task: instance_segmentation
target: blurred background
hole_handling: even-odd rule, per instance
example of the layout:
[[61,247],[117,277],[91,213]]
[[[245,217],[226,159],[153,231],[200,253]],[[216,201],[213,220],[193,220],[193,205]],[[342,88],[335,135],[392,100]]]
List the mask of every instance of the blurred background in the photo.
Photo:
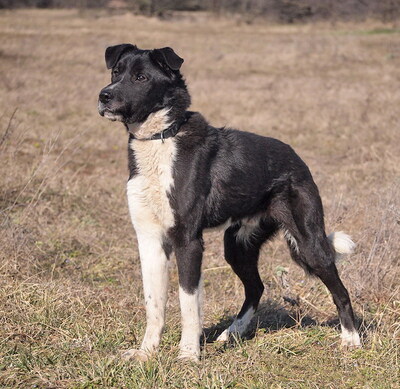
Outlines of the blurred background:
[[395,22],[400,16],[400,3],[396,0],[350,0],[346,1],[328,0],[204,0],[0,0],[0,8],[20,8],[25,7],[48,8],[75,8],[84,9],[104,7],[110,10],[128,10],[135,13],[166,18],[170,17],[174,11],[188,11],[192,12],[205,11],[218,15],[240,14],[248,23],[257,19],[272,20],[287,23],[321,20],[354,20],[358,21],[373,17],[386,22]]

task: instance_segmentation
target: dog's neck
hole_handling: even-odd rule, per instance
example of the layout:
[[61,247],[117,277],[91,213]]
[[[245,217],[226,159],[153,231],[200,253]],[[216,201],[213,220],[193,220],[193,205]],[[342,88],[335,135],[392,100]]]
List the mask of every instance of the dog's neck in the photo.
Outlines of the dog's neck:
[[155,134],[159,133],[167,129],[172,123],[172,121],[169,116],[170,108],[164,108],[160,110],[150,114],[144,122],[127,124],[128,131],[133,134],[136,139],[142,140],[151,138]]

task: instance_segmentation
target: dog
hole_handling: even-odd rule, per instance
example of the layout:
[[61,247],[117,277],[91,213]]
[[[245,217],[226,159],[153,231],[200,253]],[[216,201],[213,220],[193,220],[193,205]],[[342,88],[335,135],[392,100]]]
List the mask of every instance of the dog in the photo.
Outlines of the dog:
[[127,194],[130,214],[137,237],[142,272],[147,324],[144,338],[139,349],[127,350],[122,357],[126,359],[146,360],[158,349],[164,325],[168,278],[168,263],[171,253],[175,253],[179,278],[179,295],[182,319],[182,331],[179,357],[195,361],[200,359],[200,338],[202,331],[202,277],[203,231],[220,226],[224,229],[224,246],[225,258],[244,285],[245,298],[242,308],[233,322],[219,337],[219,341],[226,341],[233,335],[243,335],[257,308],[264,289],[257,267],[261,246],[276,235],[278,231],[283,231],[292,259],[309,274],[320,278],[332,295],[340,319],[342,345],[348,347],[360,347],[360,341],[348,292],[341,281],[335,263],[336,255],[352,253],[354,244],[348,235],[338,231],[328,236],[325,232],[323,209],[318,189],[307,166],[289,145],[275,139],[233,129],[211,127],[200,113],[188,111],[191,100],[180,70],[183,60],[169,47],[151,50],[142,50],[131,44],[121,44],[105,49],[106,68],[111,69],[111,83],[100,91],[98,106],[99,114],[112,121],[122,121],[129,135],[128,146],[129,179],[127,185]]

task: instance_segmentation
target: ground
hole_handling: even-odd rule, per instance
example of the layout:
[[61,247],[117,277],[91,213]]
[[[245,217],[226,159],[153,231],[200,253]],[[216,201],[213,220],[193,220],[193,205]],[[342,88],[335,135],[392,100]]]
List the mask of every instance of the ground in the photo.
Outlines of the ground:
[[[189,16],[163,21],[126,14],[112,15],[102,11],[80,12],[76,11],[21,10],[0,12],[0,180],[0,387],[36,388],[399,388],[400,292],[400,122],[400,29],[374,22],[294,25],[248,24],[233,20]],[[259,267],[266,288],[260,309],[247,337],[223,346],[212,341],[231,321],[244,299],[241,284],[224,261],[220,232],[207,233],[204,265],[205,293],[204,316],[205,341],[199,365],[176,361],[180,334],[176,264],[172,260],[166,331],[159,356],[146,363],[122,362],[119,351],[139,345],[144,331],[145,317],[136,239],[129,220],[125,190],[127,177],[126,134],[123,126],[100,117],[97,112],[97,95],[110,79],[104,63],[104,50],[108,45],[130,42],[144,48],[171,46],[186,60],[182,68],[193,98],[192,110],[200,110],[213,125],[239,128],[278,138],[292,145],[310,167],[324,202],[327,232],[342,230],[351,235],[358,245],[355,254],[338,262],[340,274],[352,297],[364,343],[363,349],[341,350],[335,308],[325,287],[317,280],[307,277],[292,261],[281,236],[263,249]]]

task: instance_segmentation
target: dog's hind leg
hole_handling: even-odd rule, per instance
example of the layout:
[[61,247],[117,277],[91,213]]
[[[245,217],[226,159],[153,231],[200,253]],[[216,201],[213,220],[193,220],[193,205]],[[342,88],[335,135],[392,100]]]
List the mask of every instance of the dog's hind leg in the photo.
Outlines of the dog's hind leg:
[[[291,248],[291,252],[293,259],[297,262],[301,262],[306,263],[307,269],[309,273],[320,278],[330,292],[337,308],[342,330],[342,346],[347,347],[356,347],[360,346],[360,339],[355,327],[355,321],[352,307],[349,295],[340,278],[335,264],[333,259],[334,255],[333,251],[329,246],[327,237],[321,237],[320,240],[326,240],[324,244],[319,241],[315,241],[314,238],[306,239],[296,239],[298,250]],[[320,257],[324,256],[331,259],[322,261],[318,264],[316,256]],[[313,260],[306,260],[314,256]],[[307,256],[303,255],[308,252]]]
[[343,253],[350,253],[354,244],[346,234],[338,234],[341,241],[335,244],[335,238],[329,239],[326,235],[324,229],[322,206],[318,195],[310,196],[311,191],[307,192],[300,190],[292,190],[291,197],[290,211],[282,221],[282,225],[291,253],[292,258],[310,274],[319,277],[329,290],[337,308],[342,330],[342,346],[349,347],[360,347],[360,339],[355,327],[355,320],[349,295],[340,278],[335,263],[335,248]]
[[314,272],[322,281],[327,287],[331,293],[335,304],[337,308],[341,325],[341,343],[343,347],[357,347],[361,346],[360,338],[355,326],[355,322],[354,315],[350,300],[349,295],[340,278],[337,271],[336,265],[333,263],[327,268],[319,268],[314,270]]
[[239,313],[230,326],[218,337],[217,341],[227,341],[231,335],[241,336],[245,333],[252,318],[257,309],[261,297],[264,289],[258,270],[258,261],[260,249],[263,243],[272,236],[273,236],[278,227],[273,223],[268,223],[258,220],[258,223],[242,223],[232,226],[226,230],[224,238],[225,258],[242,282],[245,290],[245,300]]

